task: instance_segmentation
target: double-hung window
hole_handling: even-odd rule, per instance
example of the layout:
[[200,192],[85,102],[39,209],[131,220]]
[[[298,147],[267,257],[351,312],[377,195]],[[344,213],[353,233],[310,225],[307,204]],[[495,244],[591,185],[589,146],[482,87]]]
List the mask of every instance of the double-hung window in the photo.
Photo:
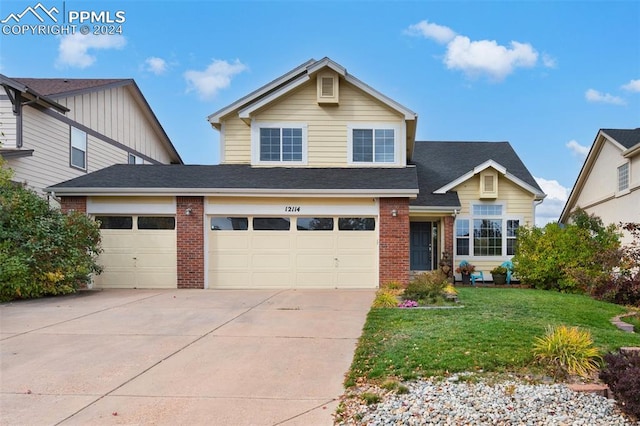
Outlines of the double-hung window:
[[497,204],[472,204],[470,217],[457,219],[455,227],[456,255],[461,256],[494,257],[511,256],[515,254],[516,233],[521,220],[503,216],[503,205]]
[[70,127],[70,162],[71,166],[84,170],[87,170],[87,133],[74,127]]
[[351,163],[370,164],[390,164],[397,163],[397,149],[399,134],[398,126],[387,126],[383,125],[379,126],[352,125],[348,127],[349,153],[349,159]]
[[254,124],[253,133],[253,163],[274,164],[291,163],[306,164],[306,126],[299,124],[281,124],[263,123],[261,124]]
[[618,167],[618,192],[626,191],[629,187],[629,164],[628,162]]

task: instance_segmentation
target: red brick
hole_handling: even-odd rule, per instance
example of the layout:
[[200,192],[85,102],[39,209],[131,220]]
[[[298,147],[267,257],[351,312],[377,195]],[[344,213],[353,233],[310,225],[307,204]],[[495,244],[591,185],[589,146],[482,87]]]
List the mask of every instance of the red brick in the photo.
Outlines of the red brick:
[[[176,197],[177,239],[177,283],[178,288],[204,288],[204,201],[203,197]],[[186,214],[188,210],[191,214]]]
[[[380,232],[379,247],[379,283],[382,285],[391,281],[396,281],[406,285],[409,280],[409,242],[410,244],[409,202],[409,198],[380,198],[380,219],[379,228]],[[395,209],[397,216],[392,216]]]
[[66,196],[61,198],[61,211],[65,213],[72,211],[76,211],[84,213],[87,211],[86,206],[86,196],[72,196],[66,197]]

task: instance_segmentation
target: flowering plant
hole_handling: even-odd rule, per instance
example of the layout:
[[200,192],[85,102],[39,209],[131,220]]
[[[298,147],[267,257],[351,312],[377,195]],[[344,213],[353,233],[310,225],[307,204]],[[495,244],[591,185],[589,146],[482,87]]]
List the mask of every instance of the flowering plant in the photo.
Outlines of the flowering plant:
[[463,260],[456,269],[456,273],[466,274],[470,274],[474,272],[475,272],[475,265],[471,264],[465,260]]
[[397,305],[400,308],[413,308],[418,307],[418,302],[417,302],[413,300],[405,300]]

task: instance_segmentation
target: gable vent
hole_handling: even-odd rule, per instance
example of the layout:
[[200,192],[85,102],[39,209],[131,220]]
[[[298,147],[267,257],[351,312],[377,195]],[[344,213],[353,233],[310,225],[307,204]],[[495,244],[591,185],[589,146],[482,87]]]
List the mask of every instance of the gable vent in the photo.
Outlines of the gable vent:
[[482,172],[480,176],[480,198],[491,199],[496,199],[498,196],[498,189],[497,174],[493,171],[487,170]]
[[494,176],[490,175],[486,175],[485,177],[484,175],[484,191],[490,193],[491,193],[495,192],[494,187]]
[[331,77],[322,77],[321,80],[321,97],[334,97],[334,79]]

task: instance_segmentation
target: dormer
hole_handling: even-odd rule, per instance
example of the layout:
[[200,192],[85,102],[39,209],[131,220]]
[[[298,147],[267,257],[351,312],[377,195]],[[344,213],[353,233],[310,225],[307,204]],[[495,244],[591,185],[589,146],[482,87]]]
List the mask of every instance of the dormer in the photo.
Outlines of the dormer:
[[326,69],[317,74],[317,101],[319,105],[339,105],[339,75],[330,69]]
[[497,171],[492,168],[487,168],[480,173],[480,199],[494,199],[498,198],[498,178]]

